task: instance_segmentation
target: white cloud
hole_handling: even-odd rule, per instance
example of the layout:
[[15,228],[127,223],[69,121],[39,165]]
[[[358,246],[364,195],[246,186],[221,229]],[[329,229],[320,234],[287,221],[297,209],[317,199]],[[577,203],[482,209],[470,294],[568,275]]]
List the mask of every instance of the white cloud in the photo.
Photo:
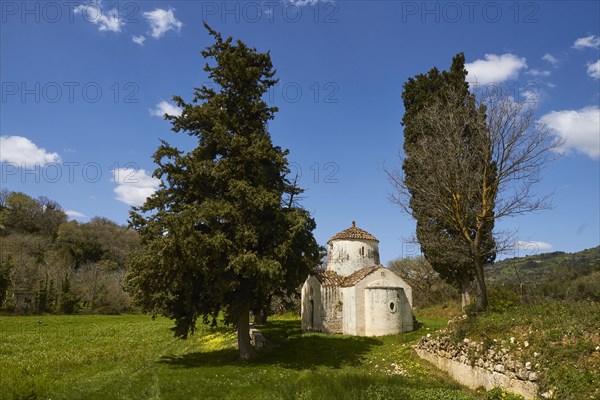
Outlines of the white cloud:
[[167,10],[158,8],[154,10],[142,13],[150,25],[151,29],[152,29],[151,36],[157,39],[163,36],[167,31],[172,30],[179,32],[183,25],[183,23],[175,18],[173,11],[175,11],[172,9]]
[[120,16],[117,8],[113,8],[106,12],[102,9],[102,0],[94,0],[88,3],[77,5],[74,9],[74,14],[82,14],[87,21],[97,25],[100,31],[105,31],[120,32],[122,27],[125,23]]
[[600,59],[597,61],[592,63],[588,63],[587,66],[587,72],[589,76],[596,79],[600,79]]
[[574,150],[585,154],[594,159],[600,158],[600,108],[596,106],[591,106],[576,110],[569,110],[555,111],[545,114],[540,118],[540,122],[544,123],[557,135],[565,140],[562,150]]
[[37,164],[43,166],[50,163],[56,163],[61,161],[60,156],[56,153],[47,152],[46,149],[39,147],[27,138],[20,136],[0,136],[0,162],[6,162],[18,164],[20,166],[33,167]]
[[147,198],[155,192],[159,186],[160,180],[151,176],[144,169],[122,168],[113,170],[113,180],[118,186],[113,190],[117,194],[116,199],[129,205],[134,206],[139,206],[143,204]]
[[470,82],[483,85],[491,83],[499,83],[511,79],[517,78],[520,70],[527,67],[526,58],[521,58],[509,53],[501,55],[489,54],[485,54],[484,59],[480,59],[473,62],[465,64],[468,74],[467,80]]
[[559,63],[559,60],[555,57],[550,54],[547,53],[541,58],[545,61],[553,65],[555,65]]
[[540,241],[518,241],[516,246],[520,249],[526,250],[530,252],[534,252],[534,253],[540,250],[547,250],[552,248],[553,246],[550,244],[546,242]]
[[149,109],[151,115],[153,116],[164,117],[165,114],[170,115],[177,116],[181,115],[182,109],[168,102],[163,100],[158,103],[154,109]]
[[65,211],[65,213],[66,215],[72,218],[85,218],[88,217],[84,214],[80,212],[72,210],[69,210]]
[[578,39],[574,42],[573,47],[577,49],[592,48],[599,48],[600,46],[600,38],[595,36],[596,35],[590,35],[592,36],[583,37]]
[[143,46],[146,39],[146,37],[142,35],[137,36],[135,35],[132,36],[132,41],[137,44],[141,46]]
[[551,72],[547,70],[543,70],[531,69],[525,72],[525,73],[532,76],[537,77],[545,77],[550,76]]

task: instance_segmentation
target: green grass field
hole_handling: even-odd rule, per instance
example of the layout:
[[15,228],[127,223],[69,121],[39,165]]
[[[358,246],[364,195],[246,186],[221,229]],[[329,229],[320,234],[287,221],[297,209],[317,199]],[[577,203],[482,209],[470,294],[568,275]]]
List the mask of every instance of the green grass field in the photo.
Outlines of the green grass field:
[[155,320],[143,315],[105,316],[63,316],[0,317],[0,398],[6,399],[356,399],[448,399],[457,400],[478,398],[449,381],[444,375],[431,369],[414,355],[409,346],[422,335],[443,324],[443,320],[428,319],[421,330],[404,335],[371,338],[301,333],[299,319],[293,316],[275,318],[262,330],[277,346],[248,362],[237,361],[237,350],[232,347],[236,335],[228,328],[199,326],[197,333],[188,340],[175,339],[170,331],[171,321],[160,317]]

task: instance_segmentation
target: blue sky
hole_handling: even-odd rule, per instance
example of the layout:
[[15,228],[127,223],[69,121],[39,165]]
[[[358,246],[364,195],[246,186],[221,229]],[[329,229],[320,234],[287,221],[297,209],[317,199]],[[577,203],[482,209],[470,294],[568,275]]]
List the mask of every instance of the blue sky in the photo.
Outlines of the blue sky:
[[538,193],[554,192],[554,209],[498,222],[498,228],[516,230],[516,239],[525,243],[515,247],[514,256],[549,251],[576,251],[600,244],[600,2],[517,2],[281,1],[43,2],[2,1],[1,12],[0,186],[34,196],[45,195],[59,202],[72,217],[83,222],[98,214],[125,225],[129,208],[154,191],[152,154],[161,138],[190,150],[194,143],[184,135],[172,133],[160,114],[177,111],[169,102],[173,94],[190,100],[193,89],[206,81],[200,51],[211,42],[201,23],[205,19],[214,29],[240,39],[262,51],[270,50],[281,83],[269,94],[269,102],[281,108],[270,128],[274,143],[290,150],[291,170],[301,172],[301,182],[306,190],[304,203],[317,220],[316,238],[322,244],[353,221],[379,238],[382,262],[416,253],[407,240],[414,232],[415,222],[387,199],[391,189],[383,169],[397,167],[402,141],[402,84],[410,77],[436,66],[446,70],[456,52],[465,52],[470,73],[481,84],[499,81],[518,98],[537,102],[539,118],[565,140],[565,156],[544,170]]

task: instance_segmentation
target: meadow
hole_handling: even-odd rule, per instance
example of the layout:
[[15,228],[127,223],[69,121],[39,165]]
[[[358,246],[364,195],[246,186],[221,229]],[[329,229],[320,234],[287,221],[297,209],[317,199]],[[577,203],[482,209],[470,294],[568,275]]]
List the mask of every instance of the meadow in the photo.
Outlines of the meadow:
[[410,346],[423,335],[445,325],[444,319],[428,318],[419,330],[408,334],[374,338],[327,335],[315,333],[301,334],[299,318],[293,315],[274,317],[262,331],[273,343],[273,347],[247,362],[238,361],[234,332],[226,326],[210,327],[199,324],[196,334],[186,340],[174,338],[170,330],[172,322],[164,318],[153,319],[145,315],[100,316],[96,315],[75,315],[71,316],[0,316],[0,399],[303,399],[441,399],[464,400],[482,398],[479,394],[466,391],[423,362],[415,355]]

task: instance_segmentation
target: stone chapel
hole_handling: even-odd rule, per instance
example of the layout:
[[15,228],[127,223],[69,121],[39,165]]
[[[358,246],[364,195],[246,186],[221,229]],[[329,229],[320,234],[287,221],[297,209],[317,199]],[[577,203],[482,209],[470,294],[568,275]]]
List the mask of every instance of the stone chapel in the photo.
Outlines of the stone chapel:
[[371,234],[357,227],[353,220],[351,227],[336,234],[328,242],[328,259],[327,268],[310,275],[302,286],[301,297],[302,329],[306,331],[317,331],[327,333],[339,333],[360,336],[378,336],[396,334],[413,330],[412,297],[411,287],[397,275],[379,264],[379,241]]

